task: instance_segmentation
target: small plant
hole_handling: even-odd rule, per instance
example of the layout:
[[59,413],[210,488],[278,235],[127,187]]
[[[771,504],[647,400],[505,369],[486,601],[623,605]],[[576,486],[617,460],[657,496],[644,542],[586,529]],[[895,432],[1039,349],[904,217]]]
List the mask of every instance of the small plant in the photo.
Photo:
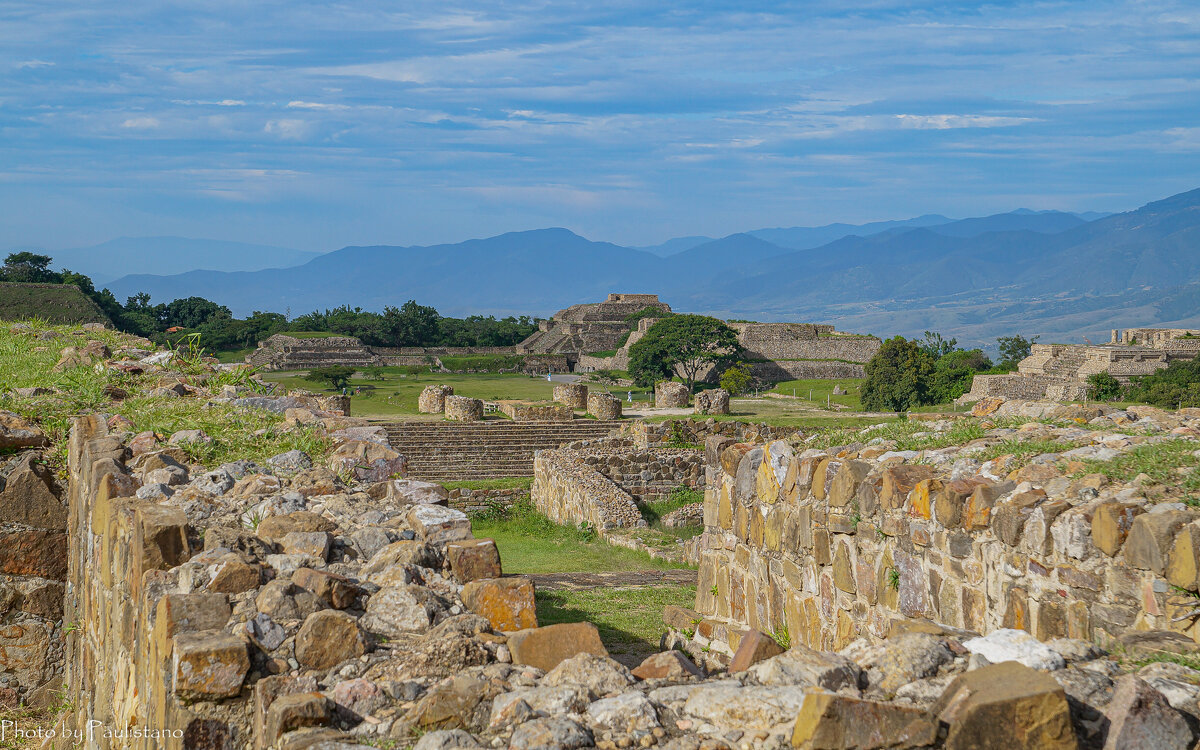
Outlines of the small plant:
[[787,624],[783,623],[771,633],[772,637],[781,648],[786,651],[790,649],[790,635]]
[[695,628],[688,628],[681,631],[684,636],[689,640],[693,639],[695,635]]
[[900,586],[900,582],[901,578],[900,573],[897,568],[893,567],[888,569],[887,577],[889,586],[894,590],[898,590]]
[[711,593],[713,597],[718,596],[718,586],[714,584],[711,588]]
[[258,511],[251,512],[243,517],[243,523],[245,527],[256,532],[259,526],[264,519],[262,513]]
[[579,524],[578,528],[584,541],[589,542],[595,541],[598,535],[596,527],[590,521],[584,521]]
[[68,635],[78,630],[79,630],[79,623],[72,621],[64,623],[63,630],[63,635]]

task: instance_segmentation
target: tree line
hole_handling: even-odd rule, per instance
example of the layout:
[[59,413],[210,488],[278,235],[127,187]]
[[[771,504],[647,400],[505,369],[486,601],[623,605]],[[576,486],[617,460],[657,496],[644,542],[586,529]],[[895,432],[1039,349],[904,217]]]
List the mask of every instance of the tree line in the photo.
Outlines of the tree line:
[[228,307],[201,297],[190,297],[152,305],[149,293],[134,294],[122,305],[108,289],[97,290],[90,277],[64,269],[57,271],[51,270],[52,257],[30,252],[10,253],[0,268],[0,282],[73,284],[96,303],[118,329],[164,343],[175,344],[184,337],[199,333],[205,348],[218,352],[252,348],[272,334],[294,332],[316,332],[352,336],[371,346],[398,347],[477,347],[512,346],[537,331],[538,319],[528,316],[498,318],[476,315],[463,318],[442,317],[435,308],[410,300],[399,307],[387,306],[381,314],[345,305],[292,318],[280,313],[256,311],[245,318],[236,318]]

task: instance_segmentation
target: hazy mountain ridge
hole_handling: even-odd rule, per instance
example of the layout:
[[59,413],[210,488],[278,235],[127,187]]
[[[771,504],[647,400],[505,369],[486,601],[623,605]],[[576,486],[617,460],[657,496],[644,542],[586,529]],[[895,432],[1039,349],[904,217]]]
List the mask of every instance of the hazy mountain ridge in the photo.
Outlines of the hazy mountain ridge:
[[551,313],[573,303],[600,300],[610,291],[656,292],[677,309],[744,318],[835,322],[844,330],[913,335],[932,328],[974,344],[1011,332],[1107,340],[1107,328],[1162,323],[1200,324],[1200,293],[1188,286],[1200,277],[1200,189],[1089,222],[1072,213],[1023,211],[952,221],[943,217],[918,217],[919,226],[873,226],[871,234],[842,236],[817,248],[791,249],[762,238],[760,230],[704,241],[664,258],[649,251],[589,240],[564,229],[535,230],[430,247],[346,247],[291,268],[232,273],[205,271],[171,276],[129,275],[111,284],[118,297],[146,290],[157,300],[197,294],[226,304],[242,315],[258,308],[299,313],[346,303],[375,310],[413,298],[449,314]]

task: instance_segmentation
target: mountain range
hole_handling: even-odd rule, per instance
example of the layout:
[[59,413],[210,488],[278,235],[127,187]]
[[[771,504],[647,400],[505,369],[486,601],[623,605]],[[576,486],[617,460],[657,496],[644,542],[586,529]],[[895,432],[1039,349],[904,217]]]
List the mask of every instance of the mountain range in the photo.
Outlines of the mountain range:
[[559,227],[427,247],[346,247],[293,266],[258,270],[195,270],[177,274],[136,274],[107,284],[119,298],[147,290],[157,302],[196,294],[226,304],[239,314],[264,309],[295,314],[346,304],[373,310],[415,299],[448,314],[548,314],[574,303],[601,300],[610,291],[656,292],[676,309],[743,319],[833,322],[846,331],[914,335],[933,329],[978,346],[1006,334],[1040,335],[1043,341],[1107,340],[1110,327],[1200,325],[1200,189],[1111,216],[1028,210],[957,220],[931,214],[902,222],[754,230],[721,238],[685,237],[652,247],[634,248],[592,241]]

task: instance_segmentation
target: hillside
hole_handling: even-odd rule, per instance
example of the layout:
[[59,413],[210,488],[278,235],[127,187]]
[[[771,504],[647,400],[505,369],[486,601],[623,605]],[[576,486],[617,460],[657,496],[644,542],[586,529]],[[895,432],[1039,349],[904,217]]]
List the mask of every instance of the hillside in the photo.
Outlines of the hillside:
[[98,306],[77,287],[73,285],[47,284],[24,284],[0,282],[0,320],[15,320],[37,318],[55,324],[110,323],[108,319]]
[[431,247],[347,247],[292,268],[236,273],[207,271],[170,276],[130,275],[110,285],[119,297],[147,290],[159,301],[198,294],[228,305],[239,315],[262,309],[299,313],[348,303],[375,310],[413,298],[451,315],[528,313],[545,315],[577,302],[602,299],[609,291],[654,291],[678,309],[752,319],[836,322],[842,329],[913,336],[934,328],[974,345],[1014,332],[1043,335],[1043,340],[1107,339],[1109,328],[1139,325],[1200,323],[1200,295],[1190,284],[1200,280],[1200,194],[1197,190],[1092,221],[1067,213],[1021,211],[955,221],[921,216],[924,226],[889,226],[866,236],[846,235],[819,247],[791,250],[754,232],[698,243],[670,256],[589,240],[564,229],[544,229]]
[[316,257],[318,253],[265,245],[216,240],[162,236],[158,237],[122,237],[93,246],[48,252],[54,259],[53,268],[65,268],[90,276],[97,285],[103,285],[123,275],[129,269],[137,269],[142,273],[165,275],[181,273],[197,269],[208,269],[226,271],[249,271],[298,265]]

